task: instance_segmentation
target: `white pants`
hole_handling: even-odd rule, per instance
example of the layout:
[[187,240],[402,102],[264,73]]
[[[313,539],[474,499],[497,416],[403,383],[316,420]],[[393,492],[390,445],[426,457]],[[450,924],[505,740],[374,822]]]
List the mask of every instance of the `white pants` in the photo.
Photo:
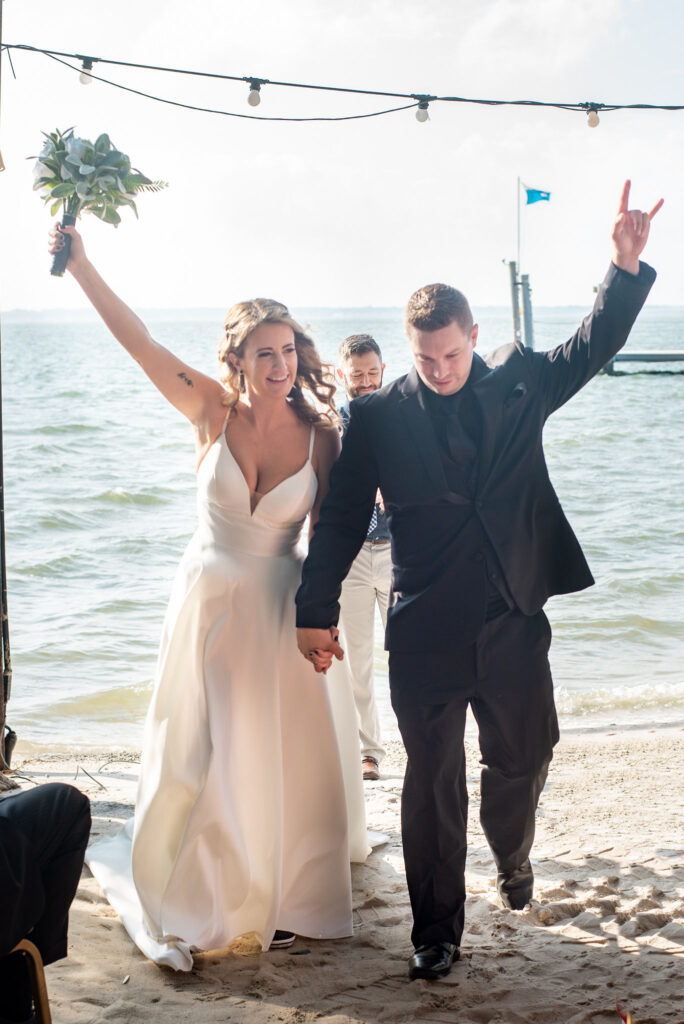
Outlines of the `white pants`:
[[354,696],[358,715],[361,752],[362,756],[371,756],[381,761],[385,752],[381,744],[380,723],[374,695],[374,641],[375,607],[377,602],[384,628],[386,624],[387,608],[391,578],[391,544],[375,544],[366,540],[358,554],[342,587],[340,602],[341,611],[339,624],[342,643],[352,676]]

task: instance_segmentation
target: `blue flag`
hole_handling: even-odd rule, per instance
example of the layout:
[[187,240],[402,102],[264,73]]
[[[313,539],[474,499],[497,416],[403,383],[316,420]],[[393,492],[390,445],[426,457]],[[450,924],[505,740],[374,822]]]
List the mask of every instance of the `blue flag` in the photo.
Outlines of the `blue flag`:
[[525,187],[526,195],[526,204],[528,205],[540,201],[550,201],[550,192]]

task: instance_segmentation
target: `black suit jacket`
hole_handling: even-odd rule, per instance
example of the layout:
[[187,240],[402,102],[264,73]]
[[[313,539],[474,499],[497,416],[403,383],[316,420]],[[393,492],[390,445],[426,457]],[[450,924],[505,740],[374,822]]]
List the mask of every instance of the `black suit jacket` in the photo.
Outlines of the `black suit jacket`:
[[[326,628],[338,622],[340,586],[362,544],[378,486],[384,497],[392,540],[393,579],[385,646],[394,651],[448,650],[472,642],[482,624],[485,596],[481,560],[483,535],[494,549],[515,604],[527,616],[540,610],[549,596],[584,589],[593,583],[592,575],[549,479],[542,446],[542,429],[547,418],[596,374],[624,344],[655,278],[655,272],[643,262],[637,277],[610,265],[592,311],[568,342],[547,352],[536,352],[517,344],[504,345],[482,359],[474,353],[470,383],[483,415],[476,493],[470,498],[449,492],[436,439],[415,369],[379,391],[354,401],[341,455],[332,469],[329,492],[323,503],[304,568],[297,600],[297,626]],[[445,501],[471,508],[470,528],[459,539],[472,556],[470,560],[431,543],[431,518]]]

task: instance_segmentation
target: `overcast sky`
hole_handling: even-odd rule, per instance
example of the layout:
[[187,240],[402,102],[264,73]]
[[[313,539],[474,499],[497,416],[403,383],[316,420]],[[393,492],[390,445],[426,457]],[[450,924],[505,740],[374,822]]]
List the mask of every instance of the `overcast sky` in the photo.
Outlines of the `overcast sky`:
[[[7,170],[0,174],[2,309],[84,306],[74,281],[50,279],[45,247],[50,215],[32,189],[30,156],[41,147],[41,132],[76,125],[78,135],[94,138],[104,130],[146,175],[170,182],[166,193],[140,197],[140,221],[127,211],[118,230],[87,217],[82,225],[90,254],[110,282],[134,307],[226,307],[240,299],[267,294],[293,306],[402,305],[413,289],[436,279],[456,284],[479,306],[508,303],[508,273],[501,260],[516,257],[516,178],[551,193],[551,200],[523,209],[523,269],[530,273],[536,305],[591,304],[592,286],[602,277],[610,256],[609,234],[622,180],[632,177],[634,206],[648,207],[662,194],[667,203],[655,222],[646,257],[660,272],[650,302],[684,305],[682,274],[684,112],[605,112],[597,129],[588,129],[584,113],[434,103],[427,124],[418,124],[412,110],[360,121],[326,124],[277,124],[182,111],[95,82],[84,88],[75,73],[43,56],[12,51],[16,81],[3,54],[0,143]],[[684,102],[683,6],[678,0],[328,0],[194,0],[121,0],[113,5],[84,0],[4,0],[3,41],[158,65],[321,84],[486,98],[669,104]],[[354,114],[394,105],[392,101],[264,86],[257,111],[246,105],[248,86],[95,65],[95,71],[130,86],[174,99],[244,113],[283,116]]]

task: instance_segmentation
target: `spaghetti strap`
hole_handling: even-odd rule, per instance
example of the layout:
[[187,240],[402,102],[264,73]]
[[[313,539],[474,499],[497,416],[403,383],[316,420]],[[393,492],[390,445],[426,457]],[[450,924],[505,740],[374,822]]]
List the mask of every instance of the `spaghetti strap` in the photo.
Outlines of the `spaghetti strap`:
[[308,456],[308,460],[311,461],[312,456],[314,447],[315,439],[315,427],[313,424],[311,428],[310,439],[309,452]]
[[225,440],[225,433],[231,414],[233,410],[231,406],[228,410],[222,424],[221,429],[212,443],[215,443],[222,435]]
[[227,413],[220,430],[217,434],[207,445],[201,455],[196,465],[195,470],[196,474],[198,472],[200,467],[211,447],[223,438],[227,448],[227,440],[225,436],[226,429],[232,410],[233,409],[228,409]]

